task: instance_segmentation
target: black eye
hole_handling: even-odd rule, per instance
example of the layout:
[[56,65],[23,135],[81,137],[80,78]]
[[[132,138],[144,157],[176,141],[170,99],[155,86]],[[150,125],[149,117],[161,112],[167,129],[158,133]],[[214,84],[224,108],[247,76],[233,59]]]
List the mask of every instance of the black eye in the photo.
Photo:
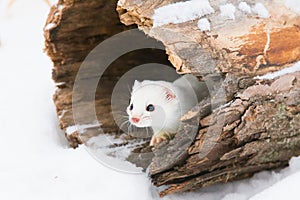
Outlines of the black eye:
[[129,110],[133,110],[133,104],[131,104],[129,108]]
[[146,108],[147,111],[151,112],[155,110],[155,109],[154,105],[150,104],[146,107]]

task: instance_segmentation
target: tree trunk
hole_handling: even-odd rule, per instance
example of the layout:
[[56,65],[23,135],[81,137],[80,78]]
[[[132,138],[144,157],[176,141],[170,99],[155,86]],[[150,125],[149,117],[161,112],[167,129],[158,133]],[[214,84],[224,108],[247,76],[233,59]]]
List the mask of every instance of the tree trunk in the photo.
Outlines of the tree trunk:
[[[295,65],[300,59],[300,16],[281,2],[262,1],[271,16],[265,18],[254,13],[248,14],[236,8],[235,20],[222,17],[220,10],[221,0],[210,1],[214,12],[205,16],[210,21],[211,31],[201,31],[197,25],[198,19],[175,24],[166,24],[154,27],[153,14],[157,8],[177,2],[179,0],[151,0],[147,1],[131,0],[120,1],[118,5],[113,1],[107,2],[99,0],[77,1],[66,1],[60,0],[57,6],[52,7],[45,30],[46,49],[54,64],[53,78],[58,85],[57,91],[54,97],[62,130],[74,124],[72,114],[72,90],[76,74],[81,63],[90,50],[109,36],[126,29],[118,21],[118,17],[114,10],[116,6],[122,22],[126,25],[136,25],[148,35],[160,41],[165,47],[169,60],[179,73],[189,73],[193,74],[206,82],[210,91],[210,98],[203,100],[182,118],[184,125],[172,140],[160,144],[153,151],[154,157],[141,158],[142,153],[151,151],[146,145],[136,149],[128,159],[140,166],[147,167],[150,162],[150,175],[155,186],[169,186],[160,192],[161,197],[173,193],[193,190],[220,182],[226,182],[248,177],[259,171],[287,166],[291,157],[300,155],[300,64]],[[117,77],[122,75],[131,68],[121,61],[105,73],[108,81],[106,87],[97,89],[96,102],[97,112],[101,121],[104,132],[117,132],[118,128],[111,117],[110,102],[110,94]],[[293,66],[299,69],[288,74],[282,73],[267,77],[262,75]],[[75,132],[68,137],[74,147],[83,140]],[[165,63],[166,58],[159,53],[151,52],[150,63],[155,58]],[[87,129],[88,137],[99,134],[95,129]],[[82,110],[82,117],[88,120],[89,116]],[[191,122],[196,122],[200,127],[190,126]],[[253,7],[256,1],[246,0]],[[237,1],[232,1],[233,6],[238,7]],[[135,54],[129,60],[134,60]]]

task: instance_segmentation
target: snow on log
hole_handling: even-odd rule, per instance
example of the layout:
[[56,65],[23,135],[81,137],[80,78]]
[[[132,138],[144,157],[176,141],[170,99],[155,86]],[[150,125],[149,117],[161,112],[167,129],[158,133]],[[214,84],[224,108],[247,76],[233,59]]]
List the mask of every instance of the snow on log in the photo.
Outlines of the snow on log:
[[[194,0],[182,2],[169,0],[163,1],[153,1],[142,2],[135,0],[128,0],[118,4],[118,9],[121,21],[127,25],[136,24],[149,35],[163,42],[169,55],[169,59],[176,68],[179,73],[191,73],[204,75],[218,71],[225,73],[231,73],[245,75],[257,75],[283,68],[295,62],[300,59],[300,33],[299,29],[300,19],[299,14],[284,5],[284,1],[264,1],[264,4],[253,1],[244,1],[243,4],[236,1],[230,1],[236,3],[224,4],[220,1],[200,1]],[[196,24],[205,17],[209,22],[210,30],[202,31]],[[168,21],[169,17],[176,19],[172,21]],[[198,7],[204,7],[203,9],[193,10]],[[184,53],[189,49],[193,49],[193,51],[189,50],[188,54]],[[164,13],[159,11],[164,9]],[[184,9],[187,13],[181,11]]]

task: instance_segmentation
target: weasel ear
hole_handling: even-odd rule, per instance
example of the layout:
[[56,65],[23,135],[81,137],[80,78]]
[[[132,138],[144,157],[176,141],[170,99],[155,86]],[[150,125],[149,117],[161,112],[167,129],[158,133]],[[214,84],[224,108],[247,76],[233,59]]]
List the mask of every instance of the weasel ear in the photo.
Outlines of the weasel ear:
[[171,90],[167,88],[164,88],[164,90],[165,96],[168,101],[174,101],[177,97],[175,93]]
[[135,79],[132,90],[134,91],[135,90],[139,87],[140,87],[142,83],[136,80]]

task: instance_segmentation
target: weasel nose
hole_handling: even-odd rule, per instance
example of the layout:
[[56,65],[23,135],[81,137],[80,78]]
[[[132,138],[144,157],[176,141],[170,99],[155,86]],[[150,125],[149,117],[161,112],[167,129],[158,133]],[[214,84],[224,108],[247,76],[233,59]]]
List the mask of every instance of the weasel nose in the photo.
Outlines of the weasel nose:
[[130,119],[135,123],[137,123],[141,120],[139,118],[133,117]]

